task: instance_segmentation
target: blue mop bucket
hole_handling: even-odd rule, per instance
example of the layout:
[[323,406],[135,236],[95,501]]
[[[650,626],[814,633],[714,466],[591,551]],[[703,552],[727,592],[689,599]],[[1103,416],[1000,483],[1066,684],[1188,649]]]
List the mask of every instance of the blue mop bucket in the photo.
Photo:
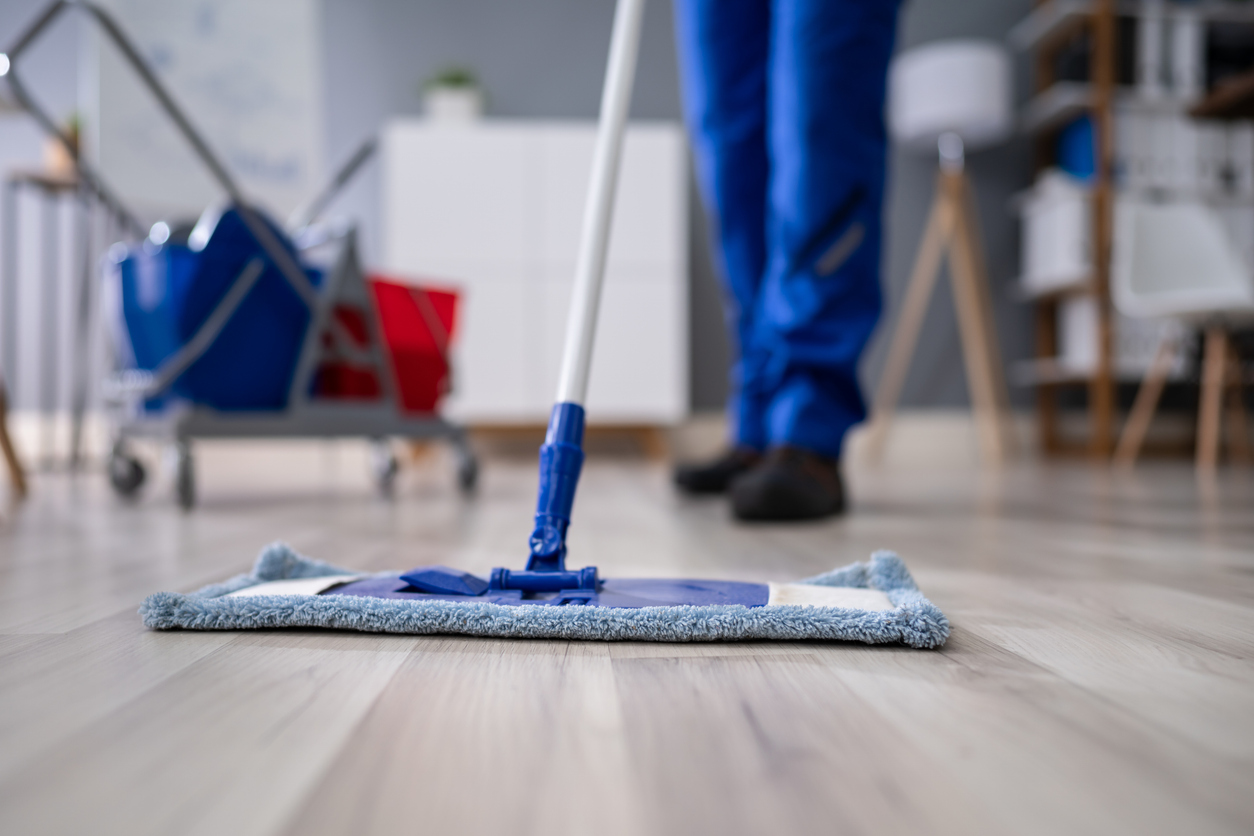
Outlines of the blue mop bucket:
[[[236,208],[222,213],[198,250],[197,232],[190,244],[168,242],[158,245],[148,241],[129,249],[119,265],[123,317],[138,369],[155,370],[196,334],[252,258],[265,257],[265,270],[208,349],[172,384],[171,393],[193,403],[222,411],[271,411],[286,408],[291,383],[311,314],[307,307],[249,231]],[[295,249],[282,231],[262,216],[276,238],[295,260]],[[322,272],[307,267],[304,272],[315,287],[321,284]]]

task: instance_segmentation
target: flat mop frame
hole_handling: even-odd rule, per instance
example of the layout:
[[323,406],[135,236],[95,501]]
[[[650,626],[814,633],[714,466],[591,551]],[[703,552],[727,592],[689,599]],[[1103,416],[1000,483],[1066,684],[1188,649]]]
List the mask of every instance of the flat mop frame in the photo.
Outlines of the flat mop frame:
[[[82,0],[55,0],[18,39],[9,53],[9,84],[20,103],[48,133],[60,141],[74,161],[81,180],[137,239],[146,235],[140,223],[27,90],[17,70],[17,59],[60,14],[77,7],[96,20],[227,195],[254,239],[310,311],[310,321],[289,389],[286,409],[275,412],[230,414],[199,407],[180,411],[171,418],[146,416],[141,403],[164,393],[210,347],[264,271],[266,261],[258,256],[247,264],[192,338],[154,372],[126,372],[106,384],[106,399],[115,411],[117,430],[110,456],[109,473],[113,488],[124,495],[135,492],[143,480],[143,469],[126,448],[129,436],[173,437],[178,455],[176,489],[180,505],[189,509],[196,501],[190,439],[236,437],[371,437],[382,450],[388,436],[449,439],[458,455],[458,483],[465,492],[474,489],[479,466],[463,429],[437,416],[408,417],[401,414],[376,331],[367,317],[368,347],[362,350],[333,313],[337,304],[348,302],[368,310],[369,301],[357,256],[355,229],[340,235],[340,254],[322,289],[315,288],[297,262],[245,198],[235,181],[109,13],[98,5]],[[367,405],[332,403],[308,397],[323,352],[322,335],[329,334],[339,354],[378,369],[382,398]],[[361,146],[320,194],[294,214],[291,222],[306,228],[373,154],[376,144],[373,138]],[[382,490],[389,490],[398,466],[390,453],[376,457],[375,479]],[[438,350],[447,357],[447,343],[433,327]]]

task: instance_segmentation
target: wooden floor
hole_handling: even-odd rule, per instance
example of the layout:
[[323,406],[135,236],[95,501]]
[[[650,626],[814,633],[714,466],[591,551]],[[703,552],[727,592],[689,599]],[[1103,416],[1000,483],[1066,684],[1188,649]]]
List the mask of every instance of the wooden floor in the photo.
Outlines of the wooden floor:
[[144,630],[134,610],[144,595],[160,589],[189,590],[247,568],[260,546],[280,537],[312,556],[367,570],[444,562],[474,570],[521,562],[536,474],[527,462],[489,462],[478,499],[459,500],[439,459],[402,477],[396,500],[382,501],[340,454],[307,454],[299,467],[268,464],[264,456],[202,458],[202,505],[185,516],[160,486],[134,506],[115,501],[99,476],[35,475],[31,499],[0,521],[0,833],[250,834],[397,833],[904,833],[1179,834],[1254,833],[1254,478],[1237,471],[1200,486],[1188,465],[1148,465],[1129,478],[1080,465],[1023,465],[996,475],[948,469],[853,472],[854,512],[844,520],[785,528],[733,525],[719,501],[686,501],[670,491],[662,467],[626,460],[591,462],[581,489],[571,550],[607,574],[671,574],[767,580],[800,578],[893,547],[953,623],[953,637],[941,652],[835,643],[684,645],[615,644],[380,636],[311,631],[155,633]]

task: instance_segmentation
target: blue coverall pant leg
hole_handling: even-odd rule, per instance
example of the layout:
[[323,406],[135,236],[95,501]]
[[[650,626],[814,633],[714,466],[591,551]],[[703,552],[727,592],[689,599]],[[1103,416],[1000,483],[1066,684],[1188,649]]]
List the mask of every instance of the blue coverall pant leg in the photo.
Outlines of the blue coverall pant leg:
[[729,408],[736,443],[757,449],[788,444],[838,458],[846,431],[867,415],[857,378],[857,363],[880,315],[881,222],[887,147],[883,116],[887,68],[895,36],[898,0],[674,0],[686,115],[701,187],[715,229],[721,271],[726,285],[729,327],[736,351]]

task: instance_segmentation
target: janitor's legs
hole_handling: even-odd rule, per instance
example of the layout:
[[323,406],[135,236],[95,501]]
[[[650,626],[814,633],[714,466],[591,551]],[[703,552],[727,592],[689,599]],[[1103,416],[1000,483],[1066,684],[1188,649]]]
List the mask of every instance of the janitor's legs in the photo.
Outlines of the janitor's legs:
[[766,263],[766,223],[768,180],[767,116],[770,3],[766,0],[676,0],[674,6],[686,116],[693,146],[699,184],[712,221],[726,294],[726,314],[736,356],[731,375],[732,392],[728,406],[735,444],[759,450],[766,446],[765,393],[760,388],[751,339],[758,295]]
[[771,396],[766,421],[770,446],[792,445],[835,458],[840,455],[844,434],[867,413],[857,380],[857,363],[880,314],[881,219],[887,143],[883,117],[887,68],[894,42],[897,0],[775,0],[772,12],[772,43],[768,99],[770,176],[767,263],[754,321],[755,356],[764,357],[765,367],[753,370]]
[[[757,478],[758,509],[741,513],[741,496],[733,503],[741,516],[818,516],[843,506],[835,464],[848,429],[866,416],[856,366],[880,313],[879,268],[886,143],[883,113],[887,67],[894,39],[898,0],[675,0],[676,16],[687,115],[702,189],[715,224],[724,277],[729,293],[729,318],[738,353],[730,407],[737,445],[754,450],[794,451],[769,457],[741,479]],[[776,490],[778,474],[799,478],[781,494]],[[720,473],[750,466],[730,459]],[[802,502],[814,490],[822,494],[815,503]]]

